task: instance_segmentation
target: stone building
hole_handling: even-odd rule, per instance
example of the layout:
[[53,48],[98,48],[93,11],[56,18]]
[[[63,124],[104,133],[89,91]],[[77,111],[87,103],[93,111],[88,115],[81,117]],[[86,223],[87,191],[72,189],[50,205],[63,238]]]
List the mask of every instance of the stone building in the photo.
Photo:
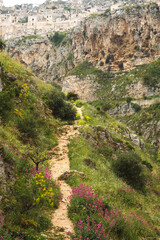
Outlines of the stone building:
[[3,5],[3,0],[0,0],[0,9],[2,9]]
[[[105,11],[109,8],[114,12],[115,12],[129,4],[132,4],[136,1],[136,3],[147,2],[152,1],[150,0],[118,0],[116,5],[113,0],[93,0],[89,1],[83,0],[63,0],[65,1],[56,0],[48,1],[48,0],[41,5],[37,6],[33,6],[32,4],[26,4],[16,5],[13,7],[7,7],[9,8],[3,6],[3,0],[0,0],[0,36],[5,40],[18,37],[22,37],[26,35],[33,35],[35,34],[43,36],[49,35],[51,32],[52,34],[56,31],[68,31],[74,27],[80,22],[91,14],[96,13],[100,14]],[[159,0],[151,0],[157,2],[160,2]]]

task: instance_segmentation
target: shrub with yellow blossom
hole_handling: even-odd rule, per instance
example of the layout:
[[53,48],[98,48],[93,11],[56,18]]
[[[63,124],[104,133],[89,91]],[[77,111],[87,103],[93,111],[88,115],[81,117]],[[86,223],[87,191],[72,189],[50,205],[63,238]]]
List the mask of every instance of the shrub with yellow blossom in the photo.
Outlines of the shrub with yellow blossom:
[[14,109],[14,114],[18,116],[22,119],[23,119],[23,115],[20,110],[16,109]]
[[22,86],[21,92],[20,93],[19,98],[25,101],[27,98],[30,92],[28,83],[24,83]]
[[30,178],[30,182],[33,186],[34,190],[34,205],[38,206],[39,205],[44,205],[48,207],[57,207],[57,200],[56,200],[58,195],[57,194],[59,191],[58,187],[56,185],[51,178],[51,172],[46,168],[40,167],[38,172],[36,169],[37,168],[31,168],[30,170],[26,169],[26,172]]
[[85,114],[84,118],[89,124],[91,121],[91,117],[90,117],[86,115]]

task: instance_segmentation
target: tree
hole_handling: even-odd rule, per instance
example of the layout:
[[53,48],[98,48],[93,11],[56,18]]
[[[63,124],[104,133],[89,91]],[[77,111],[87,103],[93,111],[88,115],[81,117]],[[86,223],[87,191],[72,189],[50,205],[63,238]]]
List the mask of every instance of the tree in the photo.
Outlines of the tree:
[[30,149],[27,155],[33,162],[36,166],[36,168],[37,172],[39,168],[39,164],[44,162],[45,161],[49,160],[51,156],[48,152],[44,151],[46,152],[39,151],[41,150],[38,148],[34,149]]
[[6,46],[5,42],[1,39],[0,40],[0,51],[4,50]]
[[127,97],[126,100],[127,103],[130,104],[132,100],[132,97]]

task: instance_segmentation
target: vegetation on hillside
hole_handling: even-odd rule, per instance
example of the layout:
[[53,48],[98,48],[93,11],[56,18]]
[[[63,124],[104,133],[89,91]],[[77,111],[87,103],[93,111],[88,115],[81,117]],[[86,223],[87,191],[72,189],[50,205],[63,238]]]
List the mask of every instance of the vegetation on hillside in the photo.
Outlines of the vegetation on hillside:
[[6,46],[4,41],[1,39],[0,40],[0,51],[4,50]]
[[[133,70],[114,74],[104,73],[100,70],[93,67],[91,63],[85,61],[68,73],[68,75],[77,75],[84,78],[88,75],[95,75],[95,81],[99,83],[97,94],[101,97],[96,101],[89,104],[77,99],[76,95],[71,93],[66,96],[56,87],[37,78],[28,70],[2,52],[0,52],[0,78],[2,82],[2,90],[0,94],[0,157],[3,161],[7,172],[6,189],[0,186],[0,195],[5,195],[0,202],[0,235],[2,239],[9,240],[13,239],[40,240],[46,239],[43,233],[52,227],[49,211],[54,211],[58,206],[60,195],[59,186],[52,180],[48,162],[51,156],[47,152],[57,144],[56,134],[61,124],[72,123],[76,118],[80,134],[72,139],[69,145],[69,155],[71,163],[71,169],[86,173],[83,179],[75,173],[66,180],[73,188],[69,210],[69,216],[74,224],[75,233],[70,235],[73,240],[84,239],[127,239],[158,239],[160,235],[160,222],[159,203],[160,199],[159,182],[159,174],[160,168],[159,157],[153,156],[153,149],[150,144],[146,143],[142,137],[136,136],[137,142],[132,141],[131,135],[136,135],[123,122],[122,124],[105,112],[124,103],[135,107],[136,114],[122,118],[140,134],[142,124],[146,125],[153,120],[159,121],[159,104],[155,104],[147,109],[142,109],[136,104],[132,103],[132,98],[126,96],[128,86],[142,79],[145,85],[154,88],[158,86],[160,80],[159,76],[160,60],[147,65],[140,66]],[[55,45],[59,45],[64,40],[64,35],[59,33],[51,38]],[[76,112],[73,103],[83,111],[83,119]],[[71,100],[72,104],[66,101]]]
[[[22,239],[30,240],[35,239],[47,239],[41,233],[51,228],[52,226],[48,212],[53,211],[57,208],[60,197],[60,193],[59,186],[52,180],[48,162],[51,157],[47,152],[57,144],[56,134],[60,125],[61,112],[69,114],[62,119],[71,121],[75,116],[75,111],[72,106],[66,103],[64,97],[59,90],[50,84],[46,84],[37,78],[28,70],[20,64],[13,60],[2,51],[0,54],[0,77],[2,84],[2,90],[0,93],[0,160],[4,162],[6,174],[6,186],[1,184],[0,189],[0,194],[3,197],[0,203],[0,237],[5,240]],[[57,106],[56,115],[52,108],[58,95],[63,104]],[[3,183],[5,175],[1,174],[0,182]],[[47,103],[49,98],[50,105]],[[74,116],[71,118],[71,112]],[[49,108],[51,104],[51,110]]]
[[85,239],[90,238],[99,239],[141,239],[158,238],[160,234],[159,223],[160,215],[158,209],[160,195],[159,194],[159,174],[160,166],[158,162],[153,159],[149,152],[148,145],[142,149],[136,146],[125,134],[130,130],[123,124],[119,123],[104,112],[86,103],[82,107],[84,116],[90,118],[89,122],[84,118],[84,123],[81,129],[82,135],[74,138],[69,145],[69,154],[71,162],[71,169],[75,169],[81,172],[84,172],[86,177],[82,179],[76,173],[66,181],[73,186],[73,192],[71,198],[71,205],[69,208],[69,215],[75,224],[75,234],[72,239]]
[[62,43],[65,38],[67,34],[66,30],[65,32],[56,32],[53,34],[52,34],[48,37],[51,42],[54,43],[55,46],[57,46],[61,43]]

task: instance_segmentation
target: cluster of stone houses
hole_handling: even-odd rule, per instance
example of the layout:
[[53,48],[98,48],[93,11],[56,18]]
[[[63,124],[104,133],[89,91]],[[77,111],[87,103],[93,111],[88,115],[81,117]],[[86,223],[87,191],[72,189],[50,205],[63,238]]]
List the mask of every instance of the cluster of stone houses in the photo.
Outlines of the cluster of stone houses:
[[3,39],[7,40],[12,38],[19,37],[27,35],[35,35],[35,34],[43,36],[51,32],[61,31],[65,31],[69,30],[77,25],[81,21],[92,13],[99,13],[104,11],[104,9],[100,7],[99,8],[95,7],[86,9],[82,7],[82,0],[77,1],[73,0],[69,2],[55,1],[53,2],[47,1],[43,4],[39,6],[35,6],[31,4],[16,5],[13,7],[3,7],[3,0],[0,0],[0,35]]
[[[99,1],[104,4],[100,4],[96,5],[91,2],[95,0],[90,1],[80,0],[47,0],[42,4],[38,6],[34,6],[33,4],[26,4],[16,5],[12,7],[5,7],[3,4],[3,0],[0,0],[0,36],[5,40],[28,35],[38,35],[45,36],[51,33],[58,31],[67,31],[73,28],[85,18],[91,14],[96,13],[102,13],[108,8],[114,11],[126,5],[130,1],[134,4],[137,0],[105,0]],[[148,0],[138,0],[142,2]]]

